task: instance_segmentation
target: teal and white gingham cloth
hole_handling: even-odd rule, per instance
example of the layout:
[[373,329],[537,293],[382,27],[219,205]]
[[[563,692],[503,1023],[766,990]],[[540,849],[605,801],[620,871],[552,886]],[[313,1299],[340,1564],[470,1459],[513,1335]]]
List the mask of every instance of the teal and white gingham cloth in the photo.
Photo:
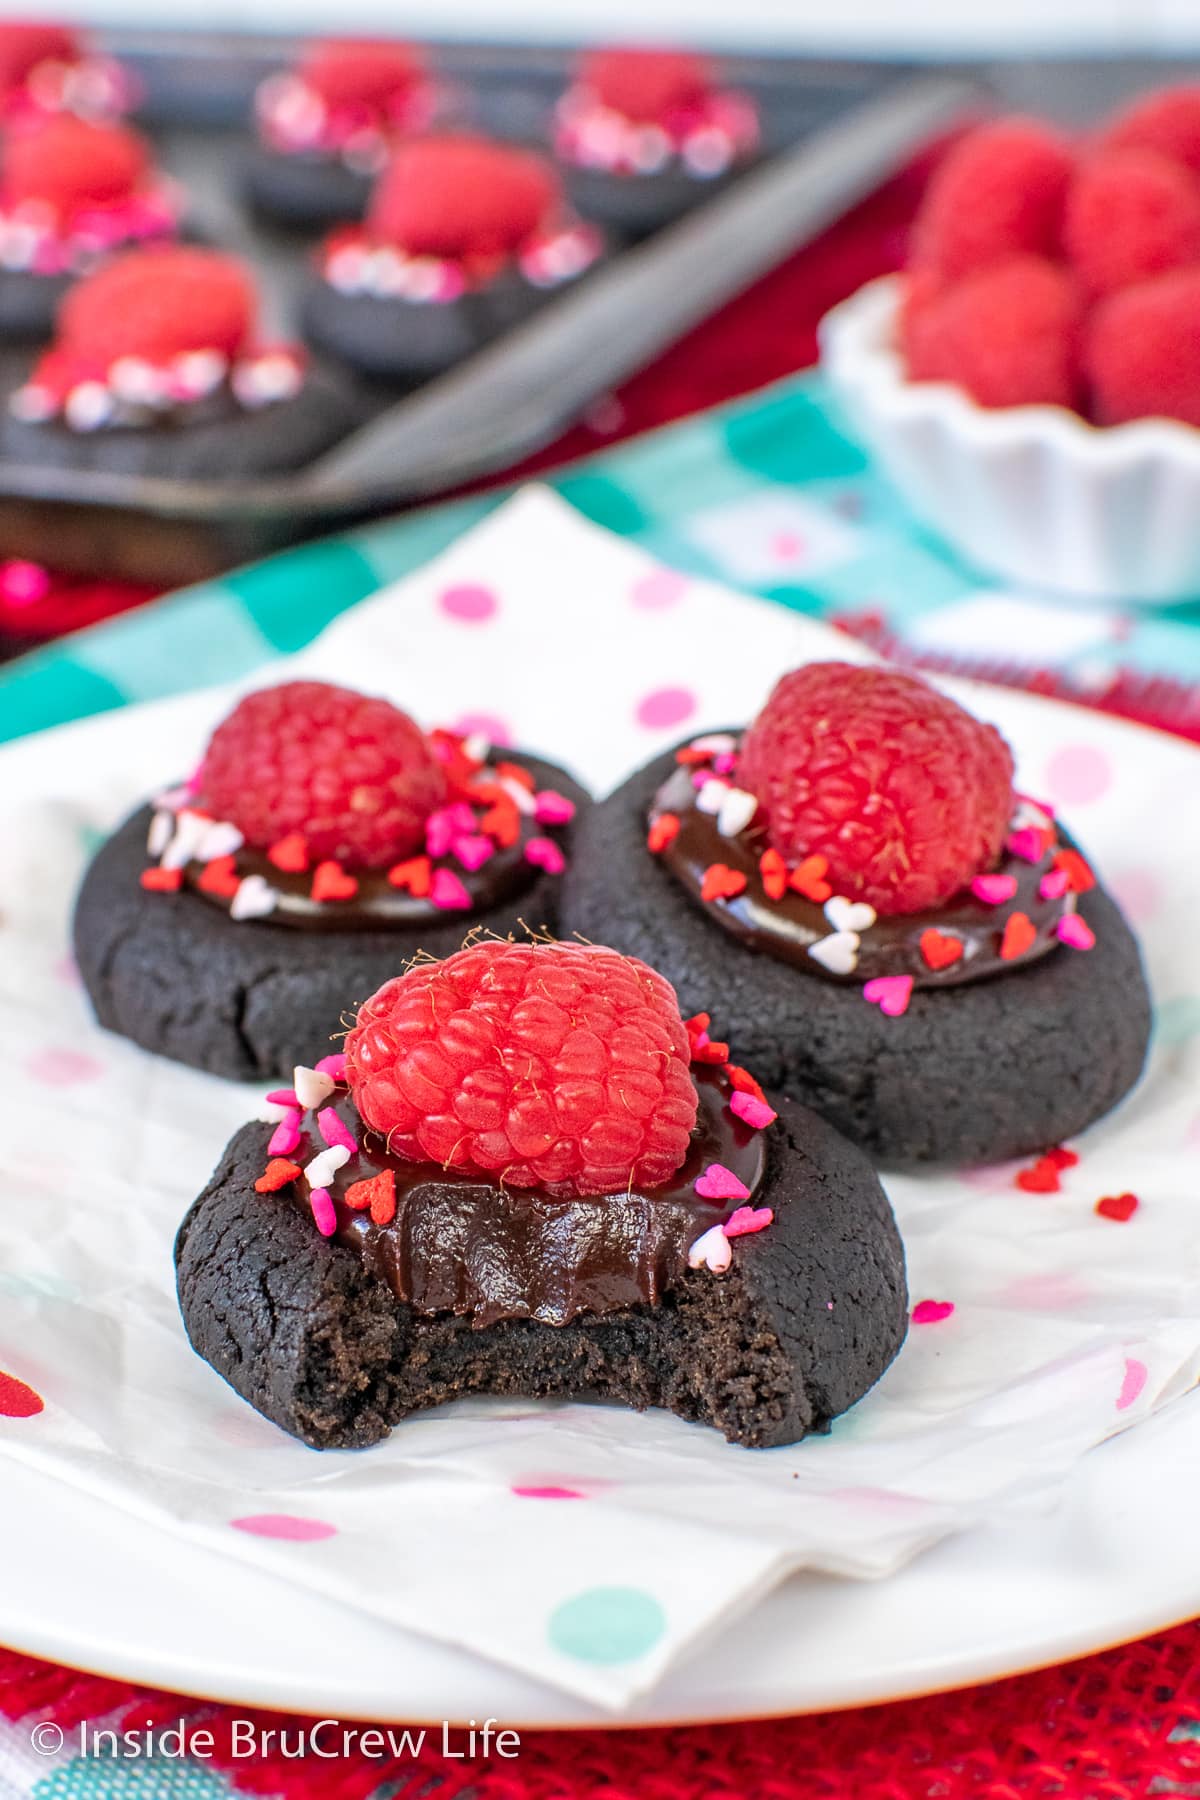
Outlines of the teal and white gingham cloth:
[[[988,583],[918,525],[840,426],[821,377],[814,373],[779,384],[743,401],[644,436],[568,469],[553,485],[586,517],[633,540],[676,570],[715,578],[816,616],[871,609],[916,650],[1055,666],[1091,687],[1120,666],[1200,682],[1200,605],[1129,613],[1076,604],[1054,606]],[[276,654],[304,647],[335,615],[431,558],[501,502],[500,493],[431,508],[278,555],[35,652],[0,672],[0,741],[92,713],[251,674]],[[564,607],[570,604],[570,571],[564,571]]]

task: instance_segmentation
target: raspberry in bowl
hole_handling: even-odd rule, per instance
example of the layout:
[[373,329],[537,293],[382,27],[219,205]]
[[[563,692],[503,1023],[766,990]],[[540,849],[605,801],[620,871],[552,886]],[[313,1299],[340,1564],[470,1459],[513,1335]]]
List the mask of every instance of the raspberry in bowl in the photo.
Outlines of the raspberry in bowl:
[[301,345],[265,342],[259,333],[257,289],[249,269],[233,255],[193,246],[170,245],[127,251],[73,286],[60,304],[55,337],[0,411],[0,456],[31,466],[183,479],[235,478],[301,467],[359,424],[362,410],[339,376],[314,364]]
[[245,176],[248,195],[257,212],[277,223],[306,230],[319,230],[363,216],[374,180],[385,165],[392,146],[403,138],[426,131],[438,113],[439,89],[419,48],[399,41],[327,38],[308,45],[293,65],[266,78],[255,92],[256,144],[247,157]]
[[445,370],[524,317],[594,266],[604,249],[599,233],[569,212],[554,167],[538,154],[479,136],[445,134],[402,143],[376,183],[364,224],[335,231],[322,246],[303,312],[309,339],[365,375],[407,386]]
[[982,570],[1028,588],[1109,601],[1177,602],[1200,594],[1200,334],[1195,307],[1200,278],[1200,86],[1150,94],[1085,139],[1073,140],[1036,120],[1009,117],[981,126],[961,139],[936,170],[916,222],[906,272],[869,285],[826,317],[821,326],[822,367],[854,427],[917,513]]
[[722,84],[708,58],[683,50],[619,46],[594,49],[581,57],[571,82],[557,102],[553,146],[578,212],[627,237],[643,237],[689,210],[754,160],[759,144],[759,119],[751,97]]
[[424,732],[392,701],[305,679],[259,690],[244,697],[212,735],[196,773],[136,810],[96,854],[77,898],[74,932],[76,960],[100,1023],[155,1052],[227,1077],[279,1077],[339,1035],[347,1002],[368,993],[407,959],[457,949],[466,933],[556,928],[560,880],[587,795],[562,769],[519,750],[496,751],[481,740],[439,730]]
[[[314,1448],[365,1448],[409,1415],[467,1395],[494,1394],[662,1407],[751,1448],[785,1445],[824,1429],[877,1381],[898,1351],[908,1323],[903,1251],[887,1201],[866,1157],[795,1101],[770,1098],[697,1019],[684,1020],[671,985],[651,967],[600,945],[473,939],[456,954],[413,961],[353,1012],[344,1049],[297,1067],[258,1120],[240,1130],[181,1226],[175,1250],[180,1308],[192,1346],[252,1407]],[[287,1305],[262,1305],[286,1283]]]
[[1139,1079],[1148,1041],[1151,1008],[1137,945],[1115,904],[1051,807],[1015,789],[1012,752],[998,731],[919,678],[896,670],[831,662],[809,664],[784,676],[748,728],[704,735],[655,760],[594,809],[583,825],[564,900],[565,927],[586,937],[602,930],[665,973],[690,1011],[716,991],[738,1024],[739,1044],[761,1081],[811,1106],[884,1165],[994,1163],[1059,1144],[1105,1114]]

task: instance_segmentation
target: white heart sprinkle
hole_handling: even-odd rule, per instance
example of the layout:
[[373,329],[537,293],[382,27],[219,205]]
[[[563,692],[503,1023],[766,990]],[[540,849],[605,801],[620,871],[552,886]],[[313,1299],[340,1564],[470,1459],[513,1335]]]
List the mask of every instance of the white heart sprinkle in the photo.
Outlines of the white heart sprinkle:
[[283,1121],[295,1109],[265,1099],[260,1108],[258,1117],[261,1121],[275,1124]]
[[692,741],[690,748],[695,751],[715,755],[726,754],[736,750],[737,740],[733,735],[717,733],[702,736]]
[[1031,826],[1040,830],[1052,827],[1053,819],[1044,809],[1032,801],[1022,800],[1018,805],[1011,821],[1011,830],[1017,830]]
[[728,783],[715,778],[705,780],[697,793],[696,804],[698,811],[713,816],[719,816],[726,794],[731,791]]
[[718,813],[718,833],[726,837],[735,837],[749,825],[758,809],[757,797],[748,791],[732,787],[727,790]]
[[194,859],[211,821],[189,809],[183,809],[176,816],[174,834],[162,857],[163,867],[170,869],[177,869]]
[[523,784],[512,777],[506,776],[501,778],[500,784],[512,798],[520,812],[527,816],[532,816],[536,810],[536,803],[533,795]]
[[304,1171],[305,1177],[312,1189],[328,1188],[336,1172],[348,1162],[351,1152],[343,1145],[333,1145],[323,1151],[306,1165]]
[[240,848],[244,842],[243,834],[229,821],[213,821],[204,830],[196,847],[197,860],[207,862],[219,857],[232,854]]
[[808,954],[834,974],[851,974],[857,966],[860,939],[854,931],[838,931],[821,939],[808,947]]
[[230,904],[230,917],[235,921],[243,921],[268,915],[274,910],[278,898],[277,891],[260,875],[248,875],[240,882]]
[[694,1270],[704,1266],[714,1273],[721,1273],[729,1268],[732,1260],[732,1247],[721,1225],[717,1223],[693,1242],[688,1253],[688,1266]]
[[463,749],[466,756],[473,761],[480,763],[486,762],[491,746],[487,737],[482,733],[475,733],[466,737],[463,743]]
[[306,1110],[320,1106],[332,1093],[336,1084],[330,1075],[298,1064],[293,1071],[293,1088],[301,1107]]
[[837,933],[862,932],[875,923],[877,916],[875,909],[865,902],[853,902],[844,896],[835,895],[825,902],[824,914]]
[[156,796],[153,803],[158,808],[165,809],[176,814],[180,809],[186,806],[193,797],[191,790],[186,785],[180,785],[164,791]]
[[165,808],[161,808],[153,814],[147,838],[147,851],[150,856],[156,858],[162,855],[170,842],[175,830],[175,815]]

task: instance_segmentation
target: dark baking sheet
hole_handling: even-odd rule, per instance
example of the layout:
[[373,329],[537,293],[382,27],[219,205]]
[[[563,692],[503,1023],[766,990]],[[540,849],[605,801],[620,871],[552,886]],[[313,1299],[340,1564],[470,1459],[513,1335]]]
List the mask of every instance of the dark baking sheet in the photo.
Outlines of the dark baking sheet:
[[[765,160],[675,224],[626,250],[466,363],[402,399],[363,390],[365,426],[300,473],[235,484],[145,479],[0,462],[0,544],[6,554],[157,583],[197,579],[296,539],[423,498],[505,466],[559,434],[594,397],[622,380],[874,188],[917,146],[965,112],[978,91],[956,74],[918,75],[897,65],[729,58],[722,63],[724,76],[758,98],[764,125]],[[146,89],[141,121],[155,138],[163,161],[188,187],[199,232],[249,256],[260,274],[270,332],[295,333],[295,304],[312,243],[253,221],[241,202],[240,167],[254,86],[291,48],[253,39],[111,37],[105,41],[138,69]],[[431,51],[460,117],[507,137],[539,142],[570,65],[570,52],[456,44]],[[9,354],[0,373],[7,387],[28,357]]]

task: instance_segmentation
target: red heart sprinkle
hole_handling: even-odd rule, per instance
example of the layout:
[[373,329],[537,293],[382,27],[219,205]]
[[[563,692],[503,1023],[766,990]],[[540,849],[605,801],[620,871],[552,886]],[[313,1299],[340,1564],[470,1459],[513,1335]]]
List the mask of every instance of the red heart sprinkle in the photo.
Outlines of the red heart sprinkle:
[[667,812],[659,815],[651,822],[647,839],[647,846],[651,853],[658,854],[669,846],[679,834],[681,823],[677,815]]
[[1019,1171],[1015,1178],[1015,1185],[1024,1191],[1035,1193],[1057,1192],[1060,1188],[1059,1166],[1052,1155],[1042,1155],[1030,1166]]
[[261,1193],[274,1192],[299,1178],[302,1172],[300,1166],[284,1158],[275,1157],[269,1160],[265,1172],[255,1181],[255,1190]]
[[771,900],[778,901],[782,899],[788,888],[788,872],[786,862],[777,850],[769,849],[761,855],[759,866],[761,880],[765,892]]
[[308,870],[310,858],[307,842],[303,834],[297,831],[288,834],[269,848],[267,852],[268,861],[280,871],[298,873]]
[[815,854],[805,858],[791,873],[790,885],[793,890],[817,904],[822,904],[832,896],[832,886],[824,879],[829,867],[828,858],[822,855]]
[[1005,925],[1000,947],[1000,955],[1003,960],[1013,960],[1028,951],[1036,941],[1037,931],[1026,913],[1018,911],[1010,915]]
[[480,818],[480,831],[493,838],[501,848],[508,848],[515,844],[520,836],[520,813],[511,796],[499,789],[499,796]]
[[1116,1222],[1127,1222],[1139,1208],[1139,1200],[1132,1192],[1126,1192],[1116,1196],[1106,1196],[1097,1201],[1094,1211],[1100,1216]]
[[732,1087],[737,1091],[748,1093],[761,1101],[766,1102],[765,1092],[760,1083],[743,1067],[729,1063],[726,1071]]
[[962,958],[964,950],[962,940],[955,936],[943,933],[931,927],[921,932],[919,944],[923,959],[932,970],[940,970],[948,967]]
[[310,897],[317,902],[340,901],[352,899],[358,892],[358,879],[347,873],[336,861],[329,860],[319,863],[313,873]]
[[394,865],[388,872],[388,882],[395,888],[408,891],[414,898],[423,898],[429,895],[432,883],[432,865],[429,856],[417,856]]
[[723,863],[715,863],[705,870],[701,891],[701,899],[707,902],[735,897],[744,891],[747,885],[747,877],[743,872],[735,870]]
[[679,748],[675,754],[675,761],[683,767],[692,767],[699,766],[712,760],[712,752],[703,748],[698,749],[690,745]]
[[140,885],[146,890],[156,892],[172,892],[180,889],[183,881],[183,870],[179,868],[171,869],[153,866],[143,870],[140,876]]
[[1079,1154],[1068,1148],[1061,1146],[1050,1149],[1045,1154],[1045,1159],[1053,1162],[1058,1169],[1063,1170],[1077,1166],[1080,1160]]
[[356,1210],[369,1209],[372,1222],[379,1226],[389,1224],[396,1215],[396,1205],[393,1169],[384,1169],[372,1177],[354,1183],[347,1189],[344,1197],[347,1205]]
[[44,1411],[44,1402],[34,1389],[13,1375],[0,1370],[0,1416],[20,1419],[33,1417]]
[[212,859],[206,864],[197,884],[201,891],[221,897],[230,898],[236,894],[240,881],[234,856],[230,854]]
[[1088,892],[1096,886],[1096,878],[1086,860],[1076,850],[1065,848],[1059,851],[1054,859],[1053,868],[1062,870],[1066,873],[1070,890],[1076,894]]

